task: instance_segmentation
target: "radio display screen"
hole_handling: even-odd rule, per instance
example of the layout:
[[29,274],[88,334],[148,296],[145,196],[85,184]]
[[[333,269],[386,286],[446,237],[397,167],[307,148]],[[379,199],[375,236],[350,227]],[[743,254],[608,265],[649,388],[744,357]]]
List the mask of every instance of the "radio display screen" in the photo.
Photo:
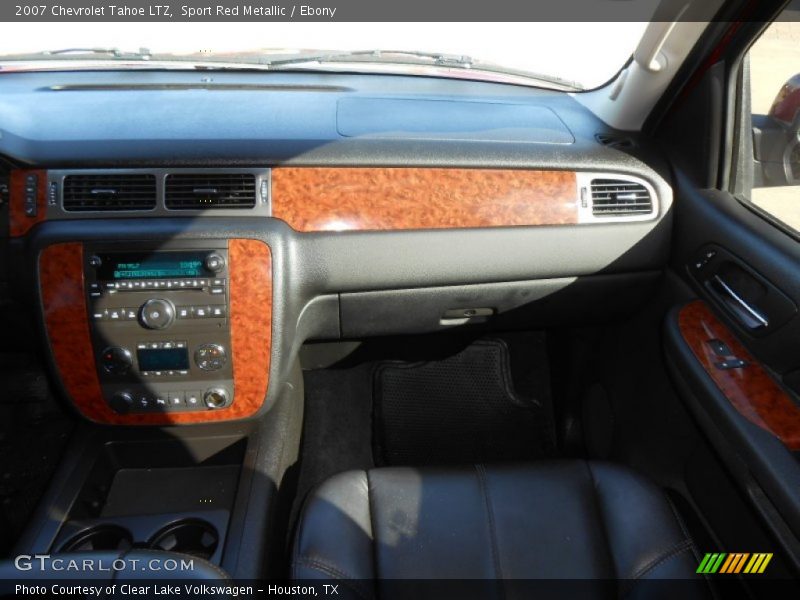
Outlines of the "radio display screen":
[[189,361],[188,350],[185,348],[160,348],[158,349],[137,349],[137,357],[140,371],[156,371],[189,370]]
[[147,254],[143,253],[114,253],[100,254],[101,264],[97,270],[98,279],[108,281],[138,279],[155,279],[201,277],[213,276],[213,273],[207,270],[204,265],[205,251],[184,251],[180,252],[164,252]]

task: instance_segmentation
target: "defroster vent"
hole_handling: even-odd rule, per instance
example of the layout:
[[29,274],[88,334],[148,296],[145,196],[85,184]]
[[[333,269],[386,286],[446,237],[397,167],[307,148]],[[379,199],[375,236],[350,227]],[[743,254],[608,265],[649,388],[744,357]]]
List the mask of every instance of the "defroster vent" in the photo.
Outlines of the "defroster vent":
[[220,208],[233,209],[253,208],[256,204],[256,180],[255,175],[248,173],[205,174],[200,173],[167,174],[165,188],[165,206],[170,209],[200,210]]
[[63,186],[63,210],[75,212],[88,211],[133,211],[154,209],[157,201],[156,178],[153,174],[78,174],[65,176]]

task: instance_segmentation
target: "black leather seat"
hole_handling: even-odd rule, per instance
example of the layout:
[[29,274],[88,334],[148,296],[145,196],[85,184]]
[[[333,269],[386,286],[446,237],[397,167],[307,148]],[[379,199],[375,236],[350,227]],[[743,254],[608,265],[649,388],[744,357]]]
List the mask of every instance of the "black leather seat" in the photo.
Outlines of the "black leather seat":
[[707,584],[695,574],[699,558],[689,535],[668,498],[655,486],[629,470],[606,463],[578,461],[549,461],[520,466],[482,466],[453,469],[384,468],[342,473],[326,481],[309,496],[300,519],[292,557],[293,578],[337,580],[356,597],[380,597],[381,586],[369,582],[375,579],[576,579],[612,581],[610,596],[649,597],[635,592],[642,581],[670,579],[691,580],[691,586],[681,591],[682,596],[706,597]]

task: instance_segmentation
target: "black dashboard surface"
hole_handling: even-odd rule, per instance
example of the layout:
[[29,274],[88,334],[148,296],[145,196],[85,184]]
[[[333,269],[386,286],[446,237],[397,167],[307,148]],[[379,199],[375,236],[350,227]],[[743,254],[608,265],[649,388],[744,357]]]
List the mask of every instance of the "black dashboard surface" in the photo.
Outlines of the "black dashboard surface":
[[428,165],[601,167],[647,170],[644,164],[628,154],[602,147],[594,137],[608,128],[569,94],[527,87],[410,76],[203,71],[136,71],[6,72],[0,74],[0,154],[25,164],[49,167],[152,164],[252,163]]

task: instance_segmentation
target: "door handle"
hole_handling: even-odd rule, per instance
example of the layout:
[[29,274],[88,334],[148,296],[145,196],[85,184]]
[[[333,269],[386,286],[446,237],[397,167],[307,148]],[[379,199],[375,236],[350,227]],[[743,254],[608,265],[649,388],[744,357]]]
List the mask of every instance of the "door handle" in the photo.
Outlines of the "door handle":
[[768,327],[769,322],[766,316],[760,311],[752,306],[738,294],[717,274],[712,277],[708,283],[713,284],[713,290],[716,294],[740,322],[741,324],[750,329],[755,330]]

